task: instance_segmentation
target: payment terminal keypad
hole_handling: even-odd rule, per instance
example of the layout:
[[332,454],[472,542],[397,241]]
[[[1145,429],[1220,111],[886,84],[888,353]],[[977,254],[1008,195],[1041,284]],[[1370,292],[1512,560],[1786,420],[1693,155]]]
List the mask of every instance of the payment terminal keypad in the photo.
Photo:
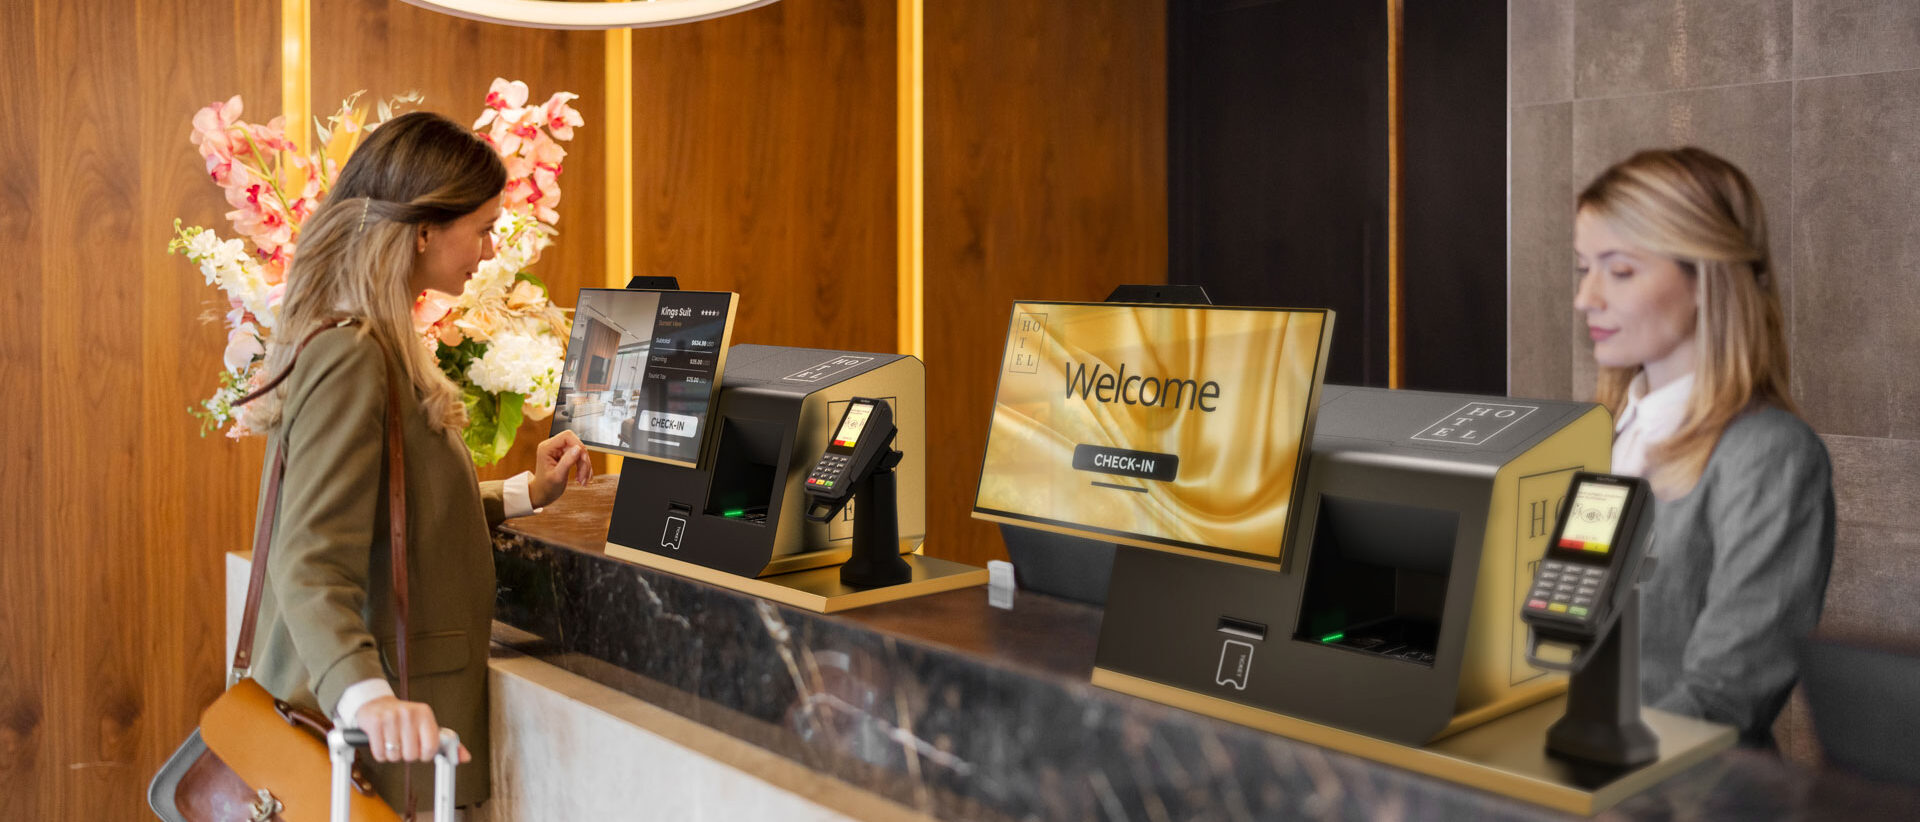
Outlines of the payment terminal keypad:
[[832,490],[844,484],[844,478],[850,466],[852,455],[826,453],[816,465],[806,480],[808,487],[824,491]]
[[1582,621],[1591,621],[1600,597],[1607,587],[1609,568],[1552,560],[1544,560],[1540,565],[1526,603],[1526,610]]

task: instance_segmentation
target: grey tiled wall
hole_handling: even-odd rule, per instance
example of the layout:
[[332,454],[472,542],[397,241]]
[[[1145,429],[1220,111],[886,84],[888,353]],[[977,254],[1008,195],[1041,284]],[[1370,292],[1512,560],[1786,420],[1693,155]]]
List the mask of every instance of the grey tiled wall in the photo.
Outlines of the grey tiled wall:
[[[1920,401],[1920,0],[1509,0],[1509,277],[1510,393],[1521,396],[1591,399],[1595,373],[1584,325],[1572,310],[1571,198],[1595,173],[1641,148],[1696,144],[1725,156],[1746,170],[1762,194],[1787,317],[1795,399],[1827,444],[1833,459],[1839,519],[1837,552],[1823,628],[1920,640]],[[1802,704],[1796,699],[1778,728],[1789,756],[1815,758]]]

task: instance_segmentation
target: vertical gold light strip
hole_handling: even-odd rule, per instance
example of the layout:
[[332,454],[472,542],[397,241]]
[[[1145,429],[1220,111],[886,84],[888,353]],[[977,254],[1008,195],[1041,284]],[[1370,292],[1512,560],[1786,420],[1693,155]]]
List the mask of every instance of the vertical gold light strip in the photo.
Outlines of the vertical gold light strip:
[[1388,0],[1388,161],[1389,165],[1387,261],[1388,273],[1388,388],[1401,388],[1404,380],[1404,346],[1402,236],[1402,118],[1401,103],[1404,8],[1403,0]]
[[312,109],[311,104],[311,17],[310,0],[281,0],[281,31],[282,109],[286,119],[288,137],[301,152],[311,150]]
[[897,330],[899,351],[925,360],[924,345],[924,49],[923,0],[898,0],[897,30],[898,198]]
[[[634,197],[633,71],[632,28],[616,28],[605,31],[605,117],[604,132],[607,136],[605,186],[607,199],[605,211],[606,257],[605,286],[623,289],[634,274]],[[623,464],[621,456],[607,454],[605,473],[619,473]]]

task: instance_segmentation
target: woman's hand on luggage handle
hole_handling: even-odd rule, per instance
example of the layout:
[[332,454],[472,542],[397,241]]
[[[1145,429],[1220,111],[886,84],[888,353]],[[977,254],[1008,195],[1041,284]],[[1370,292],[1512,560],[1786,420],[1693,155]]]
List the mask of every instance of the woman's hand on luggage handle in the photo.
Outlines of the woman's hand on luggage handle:
[[[431,762],[437,751],[440,727],[430,706],[425,703],[402,701],[392,696],[381,696],[366,703],[356,712],[355,725],[367,733],[373,758],[380,762]],[[459,761],[464,764],[472,759],[465,745],[460,745]]]

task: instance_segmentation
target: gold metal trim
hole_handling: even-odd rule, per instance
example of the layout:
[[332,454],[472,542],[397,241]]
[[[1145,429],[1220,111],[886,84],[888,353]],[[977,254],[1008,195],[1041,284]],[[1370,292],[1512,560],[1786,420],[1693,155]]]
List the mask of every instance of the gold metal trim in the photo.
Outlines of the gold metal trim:
[[1564,714],[1564,698],[1553,698],[1418,749],[1101,668],[1093,669],[1092,685],[1200,713],[1419,773],[1571,813],[1591,816],[1734,745],[1733,728],[1644,708],[1643,716],[1659,737],[1659,759],[1592,790],[1580,787],[1569,767],[1545,754],[1545,731]]
[[281,77],[282,111],[285,116],[286,134],[299,152],[306,153],[312,149],[311,62],[311,17],[310,0],[281,0]]
[[924,0],[898,0],[897,22],[897,176],[897,329],[899,352],[924,359]]
[[840,583],[838,566],[825,567],[768,577],[752,578],[727,573],[662,555],[630,548],[609,542],[606,546],[607,555],[659,570],[803,609],[825,614],[985,584],[988,572],[983,568],[916,554],[902,556],[912,568],[913,580],[904,584],[867,589],[851,588]]
[[[825,566],[842,564],[850,558],[852,552],[850,546],[836,549],[815,550],[775,557],[759,575],[763,578]],[[905,538],[900,541],[900,553],[904,555],[916,553],[923,541],[917,538]]]
[[[606,199],[604,216],[606,287],[623,289],[632,277],[634,258],[633,114],[632,110],[633,74],[632,29],[618,28],[606,30],[604,42],[604,92],[606,103],[604,132],[607,136],[605,181]],[[618,474],[625,458],[607,454],[605,473]],[[629,0],[607,0],[616,3],[623,3]]]

